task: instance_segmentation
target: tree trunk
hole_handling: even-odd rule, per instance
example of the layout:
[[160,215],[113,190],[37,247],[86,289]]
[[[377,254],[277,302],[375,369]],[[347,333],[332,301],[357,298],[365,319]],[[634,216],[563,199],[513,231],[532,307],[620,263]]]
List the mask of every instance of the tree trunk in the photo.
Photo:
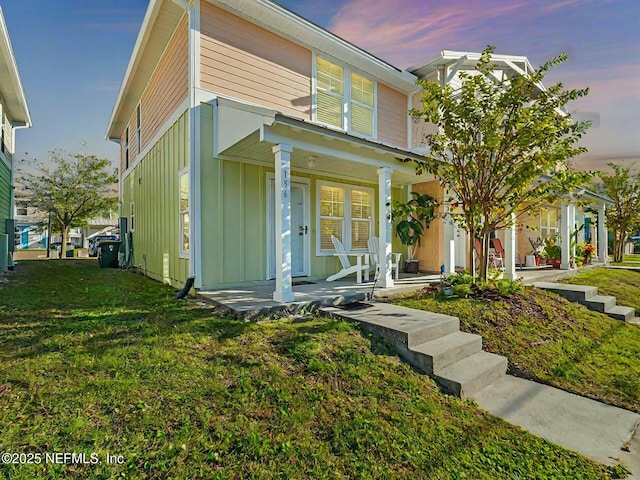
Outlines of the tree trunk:
[[623,262],[624,246],[624,242],[627,236],[621,231],[618,235],[614,236],[614,262]]
[[481,241],[482,250],[481,248],[480,267],[480,276],[481,280],[486,281],[488,276],[488,263],[490,243],[490,234],[483,231]]
[[61,249],[59,259],[63,259],[66,258],[66,246],[68,237],[69,229],[70,228],[66,227],[61,230],[62,235],[61,242]]

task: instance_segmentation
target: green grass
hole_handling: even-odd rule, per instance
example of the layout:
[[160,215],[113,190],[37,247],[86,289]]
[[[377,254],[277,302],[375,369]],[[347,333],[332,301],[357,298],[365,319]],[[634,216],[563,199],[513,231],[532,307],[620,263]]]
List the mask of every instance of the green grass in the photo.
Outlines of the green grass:
[[[22,479],[87,478],[203,479],[228,478],[300,478],[549,479],[553,478],[592,479],[614,477],[621,469],[607,468],[533,436],[479,410],[474,404],[441,394],[433,382],[401,362],[386,343],[363,335],[351,324],[319,318],[251,324],[220,318],[213,309],[192,302],[176,302],[170,289],[133,273],[97,268],[94,262],[68,260],[25,262],[0,287],[0,452],[31,453],[71,452],[98,453],[101,465],[0,465],[0,478]],[[106,454],[123,456],[122,465],[106,464]]]
[[555,386],[574,393],[635,411],[640,410],[640,328],[588,310],[581,305],[568,302],[562,297],[534,288],[527,288],[525,292],[514,297],[514,301],[484,301],[472,299],[440,299],[431,294],[401,297],[395,300],[397,304],[459,317],[462,331],[483,335],[483,349],[508,357],[511,373]]
[[629,267],[640,268],[640,254],[633,254],[629,255],[623,255],[623,262],[612,262],[611,264],[615,266],[624,266]]
[[640,316],[640,272],[627,270],[600,268],[594,268],[590,269],[583,269],[577,274],[562,281],[566,283],[580,285],[589,285],[598,287],[600,294],[615,296],[618,304],[635,308],[636,315]]

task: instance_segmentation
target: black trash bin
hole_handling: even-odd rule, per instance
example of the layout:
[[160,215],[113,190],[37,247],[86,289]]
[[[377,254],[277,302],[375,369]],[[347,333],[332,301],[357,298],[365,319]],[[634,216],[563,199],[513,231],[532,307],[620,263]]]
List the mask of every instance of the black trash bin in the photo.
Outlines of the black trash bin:
[[100,268],[118,268],[118,255],[120,247],[121,242],[113,240],[102,240],[99,245],[98,250],[98,261]]

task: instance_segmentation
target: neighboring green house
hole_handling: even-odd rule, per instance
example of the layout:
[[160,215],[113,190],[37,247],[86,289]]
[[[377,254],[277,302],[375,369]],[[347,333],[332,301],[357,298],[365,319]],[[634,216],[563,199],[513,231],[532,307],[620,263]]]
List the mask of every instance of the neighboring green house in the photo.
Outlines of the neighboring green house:
[[14,241],[14,228],[12,220],[14,215],[14,201],[13,192],[14,172],[15,132],[16,128],[27,128],[31,126],[31,120],[8,32],[3,13],[0,7],[0,269],[5,269],[13,264],[12,256]]

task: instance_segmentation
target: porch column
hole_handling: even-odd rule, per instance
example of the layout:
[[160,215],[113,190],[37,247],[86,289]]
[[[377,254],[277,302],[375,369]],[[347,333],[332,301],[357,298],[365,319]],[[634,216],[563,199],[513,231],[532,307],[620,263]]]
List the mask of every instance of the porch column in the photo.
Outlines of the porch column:
[[504,277],[513,280],[517,279],[516,268],[516,222],[515,215],[511,214],[511,224],[505,231],[505,241],[504,248],[505,252],[504,265],[505,269],[504,273]]
[[282,303],[292,302],[294,298],[292,287],[291,244],[291,214],[290,191],[290,155],[292,147],[286,144],[279,144],[274,146],[272,150],[275,155],[275,228],[276,282],[273,300]]
[[570,234],[569,241],[569,260],[575,257],[575,249],[576,243],[578,239],[576,234],[574,239],[574,234],[576,231],[576,223],[575,219],[576,215],[576,207],[575,203],[571,202],[568,204],[569,210],[569,230]]
[[378,263],[380,271],[378,283],[383,288],[394,287],[394,282],[392,276],[391,262],[392,254],[391,244],[392,234],[391,207],[391,179],[392,169],[388,167],[383,167],[378,169],[379,191],[379,256]]
[[455,260],[456,256],[455,237],[455,225],[451,219],[444,219],[444,262],[445,268],[444,273],[447,275],[455,273],[455,267],[456,265]]
[[561,206],[560,239],[561,237],[561,269],[568,270],[570,266],[570,241],[571,233],[570,226],[572,222],[570,222],[570,214],[569,203],[563,202]]
[[599,205],[597,209],[598,216],[597,225],[597,251],[598,261],[607,264],[608,262],[608,235],[607,228],[605,222],[605,203]]

